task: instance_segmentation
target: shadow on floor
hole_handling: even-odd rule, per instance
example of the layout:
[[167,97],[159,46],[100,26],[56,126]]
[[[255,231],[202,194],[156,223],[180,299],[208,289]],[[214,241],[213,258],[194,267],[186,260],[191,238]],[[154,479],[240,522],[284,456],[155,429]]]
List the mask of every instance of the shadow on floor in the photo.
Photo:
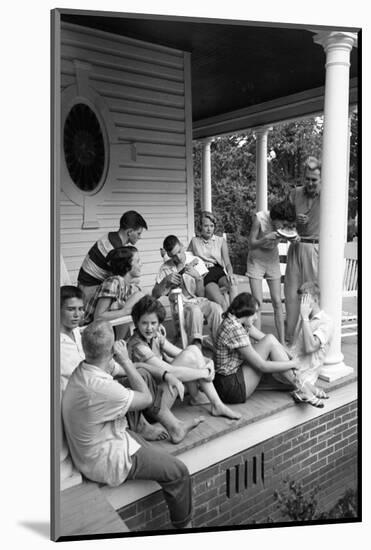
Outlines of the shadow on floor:
[[24,522],[19,522],[19,525],[28,529],[38,534],[43,538],[50,539],[50,526],[49,522],[40,522],[34,521],[36,522],[28,521],[22,521]]

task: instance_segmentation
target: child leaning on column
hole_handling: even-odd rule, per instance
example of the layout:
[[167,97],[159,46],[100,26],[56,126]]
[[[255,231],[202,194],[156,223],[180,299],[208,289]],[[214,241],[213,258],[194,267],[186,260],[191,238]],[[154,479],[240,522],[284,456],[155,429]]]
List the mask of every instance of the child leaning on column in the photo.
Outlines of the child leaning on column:
[[300,309],[300,317],[294,335],[293,344],[290,349],[290,354],[299,361],[299,367],[295,374],[296,380],[292,379],[292,373],[288,372],[275,374],[276,378],[286,382],[291,377],[290,381],[294,383],[296,390],[291,394],[297,403],[307,403],[317,407],[324,407],[323,399],[328,399],[327,394],[316,385],[320,371],[329,349],[333,330],[333,324],[331,318],[320,308],[320,288],[316,282],[305,282],[297,292],[301,296]]

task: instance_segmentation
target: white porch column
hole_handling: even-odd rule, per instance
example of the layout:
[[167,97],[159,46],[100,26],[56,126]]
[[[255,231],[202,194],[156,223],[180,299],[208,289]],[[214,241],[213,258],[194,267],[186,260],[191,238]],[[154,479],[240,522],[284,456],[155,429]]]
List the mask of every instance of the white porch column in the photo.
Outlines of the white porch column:
[[326,67],[322,169],[321,207],[320,214],[319,281],[321,289],[321,306],[333,318],[334,330],[332,342],[325,364],[321,372],[321,377],[331,381],[349,374],[353,369],[344,364],[341,349],[341,329],[344,244],[345,202],[346,198],[348,158],[349,77],[350,51],[357,41],[356,33],[328,31],[317,34],[314,38],[315,42],[322,45],[326,53]]
[[268,208],[268,188],[267,165],[267,153],[268,133],[271,128],[269,127],[262,127],[255,130],[256,140],[256,211],[267,210]]
[[212,139],[208,139],[202,142],[202,178],[201,201],[201,206],[202,210],[212,212],[212,198],[211,175],[211,152],[210,147]]

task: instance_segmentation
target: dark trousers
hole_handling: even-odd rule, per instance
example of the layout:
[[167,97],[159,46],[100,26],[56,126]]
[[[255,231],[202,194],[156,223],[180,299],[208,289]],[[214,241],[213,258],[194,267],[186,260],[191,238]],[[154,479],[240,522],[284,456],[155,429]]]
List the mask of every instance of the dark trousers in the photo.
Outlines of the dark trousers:
[[188,470],[184,463],[175,457],[167,453],[158,450],[152,445],[144,440],[137,434],[130,431],[130,435],[138,441],[141,445],[140,449],[131,457],[132,461],[132,466],[128,475],[127,480],[133,479],[152,480],[157,481],[161,487],[169,509],[170,517],[172,523],[175,528],[182,528],[186,526],[191,519],[192,513],[192,503],[191,480]]

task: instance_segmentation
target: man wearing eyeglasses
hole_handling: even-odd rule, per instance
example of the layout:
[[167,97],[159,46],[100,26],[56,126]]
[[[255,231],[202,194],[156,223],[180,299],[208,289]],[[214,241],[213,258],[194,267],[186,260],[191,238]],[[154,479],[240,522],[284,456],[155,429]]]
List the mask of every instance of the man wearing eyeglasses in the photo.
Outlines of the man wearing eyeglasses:
[[304,163],[304,170],[303,185],[294,189],[290,195],[290,199],[295,206],[296,214],[296,227],[299,237],[296,241],[291,243],[288,251],[284,287],[286,311],[286,339],[291,345],[299,315],[300,306],[297,291],[306,281],[317,281],[318,274],[319,233],[320,211],[321,165],[317,158],[309,156]]

